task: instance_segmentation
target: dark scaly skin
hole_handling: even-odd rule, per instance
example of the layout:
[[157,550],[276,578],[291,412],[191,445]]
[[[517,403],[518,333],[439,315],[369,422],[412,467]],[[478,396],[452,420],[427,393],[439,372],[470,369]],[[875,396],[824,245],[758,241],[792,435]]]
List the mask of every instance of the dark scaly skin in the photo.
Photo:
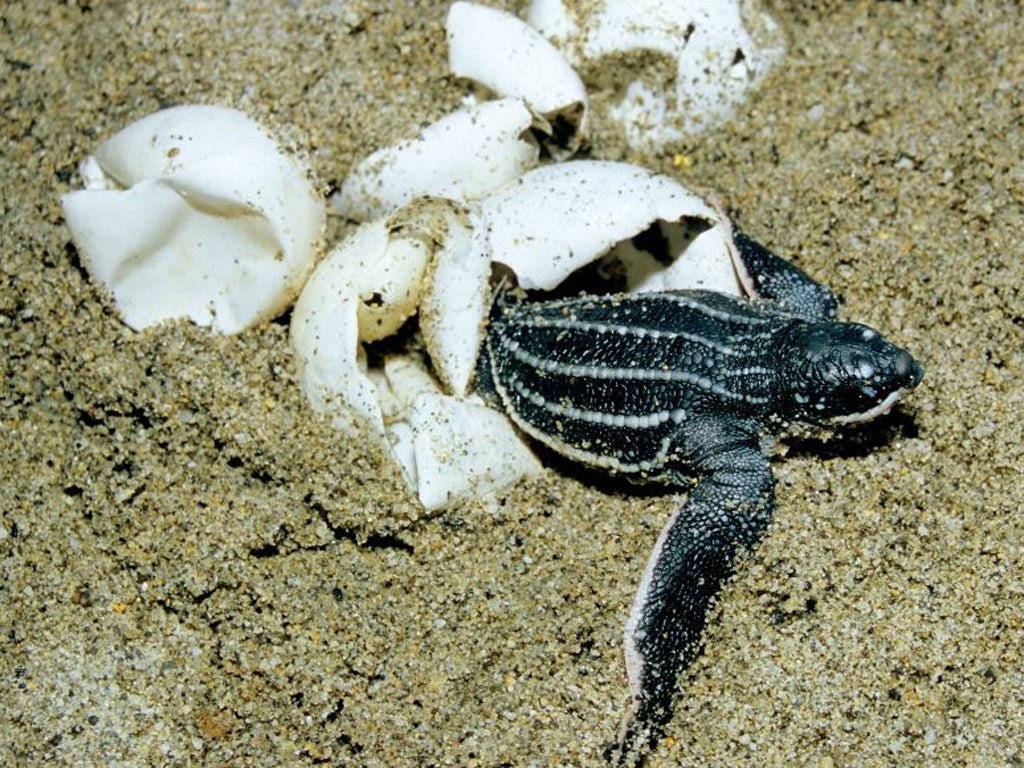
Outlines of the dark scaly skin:
[[910,355],[864,325],[834,322],[836,303],[832,293],[745,236],[736,235],[743,268],[758,297],[751,302],[709,292],[687,291],[629,296],[584,297],[531,304],[499,298],[491,318],[478,372],[478,389],[494,398],[523,431],[555,450],[588,465],[684,487],[694,475],[698,481],[657,540],[636,597],[626,631],[626,658],[633,700],[615,755],[620,764],[641,762],[669,718],[680,672],[695,658],[709,605],[730,573],[737,554],[754,546],[763,534],[774,510],[774,483],[764,446],[795,422],[823,425],[868,419],[884,411],[920,381],[923,371]]

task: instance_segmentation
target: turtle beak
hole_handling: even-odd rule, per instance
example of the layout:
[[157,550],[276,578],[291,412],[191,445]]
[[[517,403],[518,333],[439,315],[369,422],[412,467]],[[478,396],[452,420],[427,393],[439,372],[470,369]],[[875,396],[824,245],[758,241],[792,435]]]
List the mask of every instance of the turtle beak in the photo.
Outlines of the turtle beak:
[[893,362],[893,366],[898,378],[905,380],[907,383],[903,390],[907,391],[916,388],[923,378],[924,372],[923,368],[906,350],[900,349]]
[[864,422],[885,414],[909,392],[918,386],[923,379],[924,369],[907,351],[884,342],[893,351],[888,360],[876,357],[874,361],[877,368],[871,385],[862,385],[863,392],[870,399],[878,397],[881,393],[888,392],[875,405],[863,411],[836,417],[833,422],[847,424]]

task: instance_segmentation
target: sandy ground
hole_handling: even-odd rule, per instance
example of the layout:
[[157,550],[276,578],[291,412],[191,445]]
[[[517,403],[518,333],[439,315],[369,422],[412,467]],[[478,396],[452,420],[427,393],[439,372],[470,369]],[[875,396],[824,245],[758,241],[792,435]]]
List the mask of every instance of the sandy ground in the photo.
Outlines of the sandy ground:
[[[325,188],[337,185],[356,159],[450,110],[464,90],[444,69],[443,2],[43,2],[6,3],[1,11],[0,342],[4,367],[0,512],[0,763],[7,765],[224,765],[497,766],[600,765],[626,703],[620,631],[645,558],[674,500],[549,473],[509,494],[422,520],[393,467],[316,419],[298,393],[283,320],[229,339],[180,322],[141,334],[129,331],[79,265],[57,199],[78,183],[76,164],[98,142],[132,120],[172,103],[203,102],[237,106],[286,131],[309,156]],[[1011,766],[1024,762],[1021,470],[1024,448],[1024,174],[1022,12],[1015,3],[806,2],[772,7],[789,39],[789,56],[735,124],[678,148],[694,162],[682,172],[666,156],[630,158],[717,190],[746,229],[834,287],[845,300],[844,316],[873,324],[912,350],[927,366],[926,382],[898,411],[852,438],[798,443],[776,463],[780,505],[771,533],[724,592],[701,658],[686,675],[676,718],[648,764],[654,766]],[[598,142],[595,156],[619,157],[615,142]]]

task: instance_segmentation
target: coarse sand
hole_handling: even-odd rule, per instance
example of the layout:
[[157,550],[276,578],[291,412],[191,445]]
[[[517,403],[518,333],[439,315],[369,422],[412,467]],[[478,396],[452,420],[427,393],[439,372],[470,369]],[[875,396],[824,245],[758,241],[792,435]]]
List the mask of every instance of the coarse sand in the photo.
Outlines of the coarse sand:
[[[79,184],[77,163],[106,136],[162,106],[193,102],[237,106],[284,134],[311,162],[326,194],[364,154],[413,133],[458,105],[466,86],[446,71],[442,2],[354,0],[140,2],[16,0],[0,7],[0,202],[0,343],[4,363],[0,503],[0,764],[102,766],[599,766],[628,703],[620,635],[643,564],[675,498],[558,473],[428,519],[421,515],[394,468],[362,442],[343,438],[310,411],[297,388],[286,319],[227,338],[180,321],[138,334],[121,324],[108,298],[85,274],[60,213],[59,196]],[[746,230],[837,290],[845,318],[868,322],[911,350],[928,369],[923,385],[890,416],[844,437],[791,443],[775,463],[780,508],[769,534],[724,590],[705,637],[705,652],[684,677],[676,715],[648,766],[1014,766],[1024,762],[1022,466],[1024,459],[1024,45],[1024,10],[1015,2],[774,2],[768,6],[788,36],[787,57],[732,123],[657,156],[636,156],[609,135],[596,136],[592,156],[628,159],[715,191]]]

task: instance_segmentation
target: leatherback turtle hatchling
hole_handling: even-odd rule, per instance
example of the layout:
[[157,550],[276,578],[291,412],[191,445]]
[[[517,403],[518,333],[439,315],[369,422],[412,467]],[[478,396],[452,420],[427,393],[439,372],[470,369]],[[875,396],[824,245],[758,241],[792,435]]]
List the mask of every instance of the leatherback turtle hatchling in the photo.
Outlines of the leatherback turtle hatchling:
[[557,452],[591,467],[687,487],[697,478],[684,504],[672,515],[658,539],[641,580],[626,629],[625,657],[633,704],[619,743],[620,755],[645,751],[669,718],[680,671],[695,657],[709,604],[730,572],[734,555],[758,542],[774,509],[774,485],[768,454],[772,439],[798,423],[818,426],[863,421],[883,413],[920,382],[924,371],[911,355],[865,325],[835,321],[837,301],[829,290],[742,234],[735,234],[739,267],[758,294],[749,301],[713,292],[692,290],[573,298],[535,302],[513,298],[510,291],[499,294],[490,318],[477,375],[477,390],[497,401],[523,432]]

